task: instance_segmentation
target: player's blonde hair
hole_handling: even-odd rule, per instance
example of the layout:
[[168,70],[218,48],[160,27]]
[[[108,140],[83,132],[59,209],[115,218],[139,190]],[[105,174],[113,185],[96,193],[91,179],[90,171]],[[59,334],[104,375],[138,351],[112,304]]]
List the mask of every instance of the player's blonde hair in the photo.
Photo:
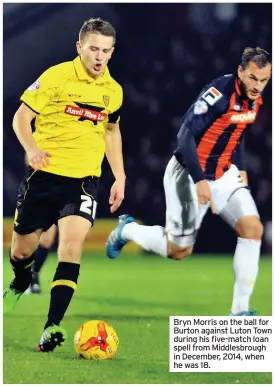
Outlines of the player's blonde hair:
[[100,34],[104,36],[112,36],[113,38],[113,46],[114,46],[116,39],[116,32],[113,26],[108,22],[99,18],[92,18],[86,21],[85,21],[79,32],[79,40],[82,44],[85,39],[87,35],[93,33]]

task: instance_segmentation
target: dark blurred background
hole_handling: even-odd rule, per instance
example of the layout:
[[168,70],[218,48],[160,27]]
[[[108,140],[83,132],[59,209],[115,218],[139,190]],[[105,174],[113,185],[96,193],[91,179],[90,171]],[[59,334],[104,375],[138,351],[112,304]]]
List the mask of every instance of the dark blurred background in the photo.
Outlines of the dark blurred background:
[[[165,214],[165,203],[162,182],[165,167],[176,145],[176,137],[181,118],[202,88],[216,77],[236,71],[244,48],[248,46],[258,46],[270,51],[272,46],[272,4],[238,4],[234,3],[204,4],[69,4],[9,4],[4,5],[3,84],[3,168],[3,211],[6,218],[14,215],[17,186],[25,171],[23,150],[19,144],[12,129],[12,118],[19,105],[19,99],[24,90],[30,85],[50,66],[66,61],[73,60],[76,55],[75,43],[78,38],[78,33],[84,21],[91,17],[100,17],[112,23],[117,32],[116,50],[109,64],[111,75],[124,87],[124,101],[121,122],[127,182],[126,198],[118,214],[129,213],[149,225],[159,224],[164,226]],[[272,100],[271,85],[264,92],[264,103],[256,123],[247,134],[246,149],[250,186],[265,227],[263,251],[270,252],[272,243],[272,197],[271,148]],[[223,252],[232,253],[235,247],[236,239],[232,230],[216,216],[208,214],[199,235],[196,251],[211,253]],[[109,190],[113,180],[108,165],[104,164],[100,190],[100,200],[98,208],[98,217],[111,218],[108,204]]]

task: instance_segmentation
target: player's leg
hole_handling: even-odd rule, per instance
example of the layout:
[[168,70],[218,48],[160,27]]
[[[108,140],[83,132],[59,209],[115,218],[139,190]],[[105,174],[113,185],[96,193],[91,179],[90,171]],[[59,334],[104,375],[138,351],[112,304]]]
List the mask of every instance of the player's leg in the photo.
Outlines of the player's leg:
[[55,224],[53,224],[49,229],[41,234],[40,241],[38,247],[34,253],[35,257],[32,273],[32,281],[30,287],[30,292],[36,294],[41,292],[39,276],[40,271],[46,260],[50,250],[54,242],[56,235],[57,228]]
[[131,241],[140,246],[146,251],[153,252],[161,256],[173,258],[176,260],[180,260],[190,255],[192,251],[193,247],[181,247],[177,244],[168,240],[168,236],[165,228],[158,226],[146,226],[139,224],[130,216],[126,215],[121,215],[119,219],[118,225],[109,237],[107,244],[107,255],[111,258],[115,258],[119,256],[122,248],[130,241]]
[[66,339],[66,335],[64,330],[59,325],[63,319],[75,291],[77,284],[80,268],[80,263],[83,246],[87,234],[94,222],[97,202],[96,204],[98,178],[71,179],[67,178],[63,182],[60,187],[59,197],[60,197],[58,226],[59,232],[58,255],[58,265],[51,286],[50,303],[48,317],[38,347],[38,351],[52,351]]
[[250,311],[249,306],[250,299],[253,291],[257,276],[259,267],[260,250],[263,231],[263,227],[261,223],[255,203],[251,195],[249,190],[242,188],[237,190],[230,198],[226,206],[220,215],[236,232],[238,236],[237,244],[234,256],[233,264],[234,274],[234,291],[231,311],[231,315],[253,315],[252,311]]
[[66,338],[65,330],[60,329],[59,325],[62,320],[69,305],[77,285],[80,268],[80,261],[82,252],[83,244],[91,224],[87,219],[77,216],[69,216],[59,220],[58,224],[59,232],[58,265],[51,286],[50,303],[47,321],[44,327],[44,331],[38,345],[38,351],[53,351],[57,345],[52,336],[57,336],[58,345],[62,344]]
[[42,230],[38,230],[29,234],[21,235],[14,231],[13,231],[10,254],[10,261],[12,268],[14,272],[14,278],[11,282],[8,288],[4,290],[3,303],[3,310],[4,314],[10,313],[14,307],[17,301],[21,296],[25,292],[29,286],[32,278],[32,265],[34,261],[34,252],[37,247]]
[[52,324],[59,325],[62,320],[76,288],[80,267],[80,263],[83,245],[85,239],[91,225],[87,219],[77,216],[69,216],[59,220],[58,224],[59,230],[58,263],[55,275],[53,279],[51,293],[51,302],[47,321],[45,325],[45,328]]
[[[78,275],[79,277],[81,255],[84,241],[91,225],[87,219],[77,216],[69,216],[59,220],[58,224],[59,232],[58,261],[58,265],[52,282],[48,318],[44,327],[44,332],[40,340],[38,347],[38,351],[51,351],[55,348],[55,344],[49,338],[49,334],[51,334],[61,322],[70,303],[77,285]],[[61,339],[65,341],[64,330]],[[58,327],[57,331],[62,332]]]
[[[168,244],[167,235],[164,227],[158,226],[146,226],[138,224],[135,219],[130,216],[126,215],[121,215],[119,219],[117,227],[112,231],[107,241],[106,246],[106,253],[109,258],[115,258],[119,256],[123,247],[130,241],[132,241],[143,248],[144,250],[153,252],[162,256],[166,257],[168,253]],[[168,171],[171,167],[171,160],[166,169],[164,179],[164,186],[166,186],[166,175],[171,173]]]
[[135,219],[130,216],[126,215],[121,215],[119,219],[117,227],[112,231],[108,239],[106,246],[106,253],[109,258],[115,258],[119,256],[123,247],[130,241],[133,241],[147,251],[153,252],[165,257],[167,256],[167,236],[164,228],[160,226],[146,226],[138,224]]
[[[167,257],[168,251],[168,242],[166,230],[160,226],[147,226],[141,225],[135,222],[135,219],[127,215],[121,215],[119,219],[117,227],[112,231],[107,241],[106,248],[106,253],[109,258],[115,258],[119,256],[123,247],[130,241],[132,241],[143,248],[144,250],[153,252],[162,256]],[[170,174],[171,164],[171,160],[166,169],[164,179],[164,185],[166,189],[167,174]]]
[[20,184],[17,199],[17,207],[15,212],[14,225],[14,231],[12,237],[10,256],[10,260],[14,273],[15,277],[8,288],[4,291],[4,313],[9,312],[14,306],[16,302],[28,287],[31,281],[31,270],[34,259],[34,251],[37,248],[42,229],[46,229],[51,225],[50,210],[47,206],[47,198],[44,193],[49,191],[44,185],[45,173],[39,171],[35,172],[32,168],[29,168],[27,174]]
[[[107,242],[107,253],[108,257],[113,258],[119,256],[122,248],[129,241],[133,241],[147,251],[151,251],[160,255],[180,260],[190,254],[195,240],[197,225],[196,216],[198,207],[195,196],[195,187],[187,172],[184,170],[173,156],[167,166],[164,178],[164,184],[167,208],[166,213],[166,229],[160,226],[146,226],[137,224],[133,218],[127,215],[120,216],[118,225],[110,235]],[[205,205],[204,214],[208,208]]]
[[168,246],[167,253],[168,257],[177,260],[181,260],[191,255],[196,241],[196,237],[204,217],[208,209],[209,205],[199,205],[196,192],[196,186],[186,170],[179,164],[175,157],[172,157],[167,168],[164,179],[164,183],[166,200],[166,226],[168,241]]

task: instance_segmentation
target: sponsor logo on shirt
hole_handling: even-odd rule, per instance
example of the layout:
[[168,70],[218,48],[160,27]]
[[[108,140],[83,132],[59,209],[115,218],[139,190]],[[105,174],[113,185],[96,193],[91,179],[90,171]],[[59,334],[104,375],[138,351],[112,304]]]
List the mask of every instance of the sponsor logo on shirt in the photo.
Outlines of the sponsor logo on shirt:
[[202,93],[202,98],[211,106],[213,106],[216,102],[222,98],[223,94],[214,87],[210,87],[203,95]]
[[81,98],[82,96],[83,95],[75,94],[69,94],[68,93],[69,97],[73,98],[78,97],[76,98]]
[[230,119],[231,119],[232,122],[249,123],[254,122],[254,121],[256,118],[256,112],[252,111],[248,111],[247,113],[243,113],[237,114],[232,115]]
[[89,109],[73,106],[67,105],[66,104],[65,113],[73,116],[77,116],[83,119],[80,120],[82,120],[87,119],[93,121],[103,121],[107,116],[107,114],[100,112],[99,112]]

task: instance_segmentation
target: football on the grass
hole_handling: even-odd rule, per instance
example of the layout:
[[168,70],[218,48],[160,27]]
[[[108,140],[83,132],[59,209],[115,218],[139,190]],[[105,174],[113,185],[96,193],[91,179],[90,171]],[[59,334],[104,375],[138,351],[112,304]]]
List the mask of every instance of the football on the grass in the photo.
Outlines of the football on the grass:
[[117,334],[114,328],[106,322],[101,320],[90,320],[81,325],[75,334],[74,339],[74,346],[77,353],[81,358],[92,360],[96,360],[111,359],[115,356],[118,350],[119,343],[119,339]]

